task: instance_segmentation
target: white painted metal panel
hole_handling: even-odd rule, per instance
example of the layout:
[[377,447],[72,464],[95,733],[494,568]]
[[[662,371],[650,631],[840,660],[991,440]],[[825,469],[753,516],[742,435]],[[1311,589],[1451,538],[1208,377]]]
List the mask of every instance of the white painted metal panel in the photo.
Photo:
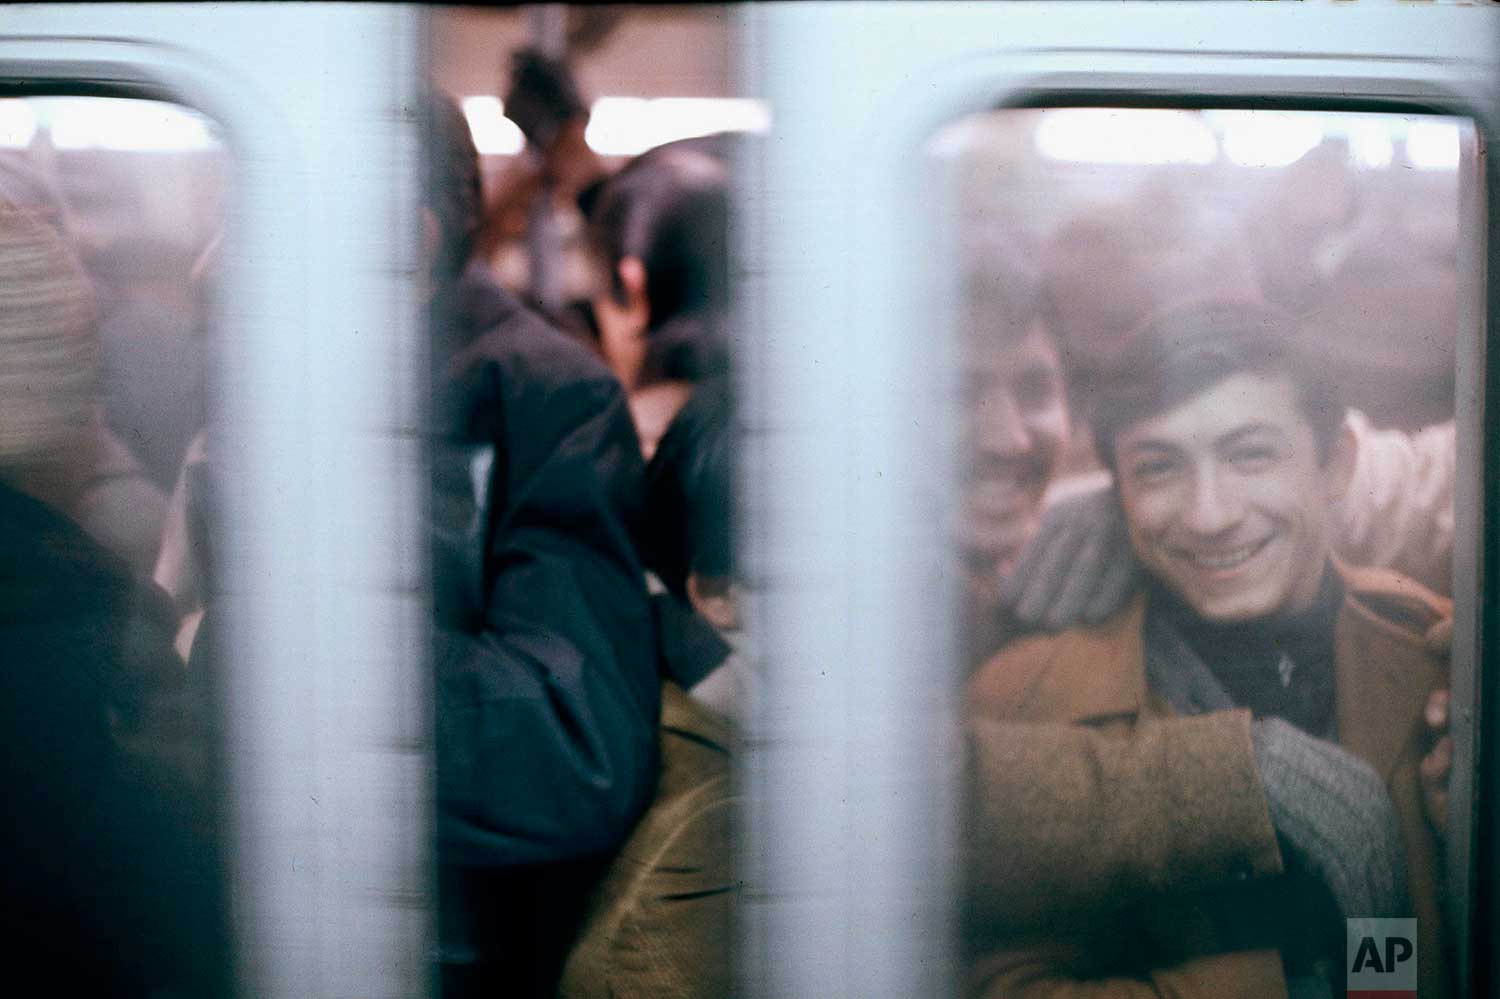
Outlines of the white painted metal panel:
[[[766,693],[749,761],[745,993],[758,996],[912,997],[942,994],[952,987],[954,568],[947,554],[953,466],[943,379],[950,360],[943,290],[947,270],[919,196],[921,143],[937,126],[962,114],[1018,101],[1196,97],[1227,102],[1271,96],[1307,101],[1401,100],[1473,115],[1494,105],[1500,10],[1381,5],[1030,3],[775,5],[744,11],[746,92],[770,100],[776,128],[745,173],[741,283],[749,454],[746,532],[766,640]],[[1472,586],[1460,592],[1456,676],[1473,667],[1478,626]],[[1469,407],[1460,444],[1468,479],[1477,475],[1478,411]],[[1466,274],[1464,319],[1478,330],[1478,273]],[[1477,503],[1470,492],[1465,523],[1477,530]],[[1472,719],[1459,717],[1455,731],[1471,743]]]
[[223,477],[222,598],[228,653],[221,664],[227,710],[232,898],[237,988],[248,997],[408,997],[429,992],[431,924],[430,752],[424,514],[426,479],[419,433],[425,360],[415,281],[416,134],[408,118],[420,71],[422,14],[391,5],[15,6],[0,12],[0,75],[150,84],[214,116],[226,126],[234,164],[224,252],[213,440]]

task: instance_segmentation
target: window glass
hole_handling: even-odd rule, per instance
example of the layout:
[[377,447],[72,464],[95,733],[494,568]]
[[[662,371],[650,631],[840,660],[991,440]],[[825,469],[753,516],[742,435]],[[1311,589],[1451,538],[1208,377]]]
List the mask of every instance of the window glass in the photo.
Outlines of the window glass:
[[208,587],[207,480],[194,472],[205,449],[206,348],[227,157],[215,125],[189,110],[157,101],[57,96],[0,99],[0,411],[0,644],[6,651],[5,721],[8,815],[24,816],[7,845],[29,860],[6,878],[18,953],[39,959],[61,991],[215,994],[224,969],[209,750],[210,691],[204,669],[189,669],[193,635]]
[[[929,146],[954,252],[958,419],[965,451],[955,538],[964,576],[965,707],[975,748],[966,942],[986,995],[1006,995],[1038,975],[1064,980],[1216,975],[1250,993],[1406,988],[1447,995],[1455,968],[1441,909],[1451,745],[1445,738],[1449,664],[1443,629],[1454,598],[1455,367],[1469,243],[1459,206],[1476,168],[1474,126],[1464,119],[1386,114],[1074,107],[985,113],[949,126]],[[1408,938],[1421,958],[1397,969],[1412,982],[1350,976],[1389,972],[1356,959],[1370,936]]]

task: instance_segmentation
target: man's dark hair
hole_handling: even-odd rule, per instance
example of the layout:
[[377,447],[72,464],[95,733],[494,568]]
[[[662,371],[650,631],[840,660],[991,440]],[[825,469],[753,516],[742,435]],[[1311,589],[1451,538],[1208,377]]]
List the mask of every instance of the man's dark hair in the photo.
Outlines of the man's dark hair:
[[588,117],[589,111],[570,68],[565,60],[554,59],[535,49],[527,48],[514,53],[511,62],[511,86],[503,98],[507,117],[514,121],[531,143],[539,148],[548,146],[567,121]]
[[648,307],[648,354],[641,383],[665,379],[698,380],[724,373],[726,353],[720,322],[727,301],[728,261],[728,206],[727,173],[723,162],[697,149],[676,149],[668,151],[651,151],[630,162],[592,194],[588,233],[593,252],[607,269],[611,293],[622,302],[625,292],[619,278],[618,263],[629,256],[640,260],[644,266]]
[[705,154],[685,150],[676,154],[642,155],[608,180],[596,194],[589,221],[589,235],[595,250],[610,269],[611,289],[619,301],[624,298],[616,267],[626,257],[640,258],[645,268],[650,309],[649,328],[659,327],[678,315],[721,307],[724,301],[727,269],[728,194],[724,166]]
[[1324,366],[1310,359],[1297,340],[1297,329],[1288,318],[1260,308],[1235,304],[1198,302],[1159,312],[1128,339],[1117,360],[1100,382],[1091,415],[1095,445],[1102,463],[1115,470],[1115,441],[1122,432],[1141,421],[1173,409],[1228,378],[1241,373],[1286,377],[1292,383],[1301,413],[1313,432],[1320,464],[1328,460],[1345,414],[1339,391]]
[[482,180],[478,155],[466,117],[453,99],[437,91],[428,90],[419,97],[419,120],[422,138],[423,202],[436,215],[441,237],[435,268],[440,277],[451,278],[462,272],[472,254],[483,211]]
[[732,401],[727,380],[716,379],[700,384],[665,432],[647,468],[647,526],[643,560],[672,592],[684,596],[689,573],[718,578],[733,575],[733,508],[734,454],[732,444]]

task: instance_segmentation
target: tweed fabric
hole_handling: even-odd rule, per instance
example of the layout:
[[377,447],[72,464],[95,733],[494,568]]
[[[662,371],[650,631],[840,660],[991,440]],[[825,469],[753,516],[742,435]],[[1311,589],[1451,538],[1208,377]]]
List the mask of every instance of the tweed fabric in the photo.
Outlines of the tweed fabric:
[[[1010,722],[975,717],[968,722],[969,781],[967,880],[976,919],[1015,931],[1094,910],[1140,893],[1187,892],[1222,883],[1240,870],[1251,876],[1272,876],[1281,872],[1281,860],[1252,755],[1250,713],[1236,710],[1166,721],[1148,719],[1119,734],[1074,724]],[[1173,810],[1139,808],[1138,801],[1162,787],[1175,788]]]
[[34,458],[78,441],[90,432],[98,400],[97,378],[98,346],[95,334],[93,294],[87,278],[56,232],[35,214],[0,203],[0,463],[14,463]]
[[[1178,999],[1284,999],[1292,982],[1275,947],[1221,937],[1223,902],[1256,886],[1255,872],[1242,868],[1218,893],[1131,894],[1098,900],[1098,914],[1064,929],[1011,932],[972,962],[967,992],[990,999],[1129,999],[1172,996]],[[1399,817],[1412,913],[1418,918],[1420,995],[1427,999],[1453,996],[1443,915],[1444,874],[1440,841],[1422,812],[1416,769],[1421,756],[1422,711],[1430,691],[1447,683],[1447,663],[1425,646],[1424,633],[1451,611],[1447,603],[1409,580],[1387,572],[1338,566],[1347,593],[1335,629],[1336,728],[1340,747],[1367,762],[1385,781]],[[974,676],[969,689],[970,714],[1003,722],[1065,722],[1120,740],[1175,711],[1147,682],[1144,642],[1145,600],[1140,597],[1097,627],[1023,639],[1011,644]],[[1114,809],[1116,823],[1124,807],[1186,815],[1183,798],[1172,787],[1162,786]],[[1054,759],[1048,780],[1091,761],[1076,754]],[[1238,834],[1233,827],[1200,832],[1205,836]],[[1102,841],[1111,830],[1096,829]]]

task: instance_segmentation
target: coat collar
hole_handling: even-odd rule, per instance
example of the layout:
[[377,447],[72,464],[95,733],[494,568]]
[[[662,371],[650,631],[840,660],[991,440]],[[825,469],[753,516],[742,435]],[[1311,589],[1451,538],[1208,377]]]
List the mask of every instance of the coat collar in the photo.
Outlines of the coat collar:
[[[1335,627],[1336,712],[1340,744],[1367,760],[1384,776],[1389,776],[1418,726],[1428,693],[1443,683],[1444,663],[1425,649],[1422,635],[1381,615],[1360,593],[1372,583],[1365,573],[1334,563],[1347,588]],[[1024,695],[1023,716],[1057,718],[1080,724],[1171,710],[1150,694],[1146,678],[1144,649],[1145,595],[1139,594],[1099,627],[1073,630],[1060,635],[1046,665]]]
[[1146,602],[1143,594],[1136,595],[1126,606],[1097,627],[1071,630],[1059,636],[1053,653],[1024,696],[1022,717],[1056,718],[1076,723],[1095,722],[1114,717],[1137,715],[1145,710],[1149,696],[1145,673],[1143,634]]
[[1420,735],[1422,715],[1429,692],[1446,683],[1446,663],[1425,648],[1422,636],[1378,614],[1352,590],[1340,611],[1335,637],[1336,711],[1340,744],[1368,761],[1383,777],[1389,777],[1411,741]]

